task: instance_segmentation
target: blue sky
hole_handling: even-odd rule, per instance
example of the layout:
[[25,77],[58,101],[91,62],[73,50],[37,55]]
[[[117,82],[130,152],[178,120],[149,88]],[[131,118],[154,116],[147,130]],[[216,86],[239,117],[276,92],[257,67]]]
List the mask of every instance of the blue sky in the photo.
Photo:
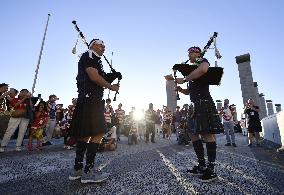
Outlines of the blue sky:
[[[187,48],[193,45],[204,46],[215,30],[219,33],[217,43],[223,58],[219,61],[219,65],[225,68],[221,86],[211,88],[212,95],[215,100],[228,98],[240,108],[242,108],[242,100],[240,84],[235,56],[250,53],[254,80],[259,83],[259,91],[265,94],[267,99],[271,99],[274,103],[283,103],[284,94],[282,85],[284,82],[282,57],[284,53],[283,44],[284,2],[279,0],[264,1],[256,0],[247,1],[243,0],[230,1],[222,0],[217,1],[167,0],[145,0],[137,1],[133,0],[77,1],[73,0],[47,1],[35,0],[31,1],[11,0],[7,1],[1,0],[0,5],[0,20],[1,24],[0,49],[1,82],[6,82],[17,89],[26,88],[31,89],[48,12],[51,16],[40,67],[35,93],[41,93],[45,100],[49,94],[57,94],[60,99],[58,102],[66,106],[71,103],[71,99],[77,96],[75,79],[76,75],[78,57],[70,53],[78,36],[71,22],[75,19],[88,40],[95,37],[103,39],[106,45],[106,56],[113,61],[113,67],[122,73],[121,91],[114,106],[122,102],[127,111],[131,106],[146,107],[151,101],[156,109],[166,103],[166,96],[164,75],[171,73],[172,65],[187,60]],[[205,56],[213,65],[214,61],[213,51],[209,51]],[[189,97],[182,95],[179,105],[189,102]],[[86,49],[82,42],[79,42],[78,51],[82,53]],[[110,71],[105,62],[105,70]]]

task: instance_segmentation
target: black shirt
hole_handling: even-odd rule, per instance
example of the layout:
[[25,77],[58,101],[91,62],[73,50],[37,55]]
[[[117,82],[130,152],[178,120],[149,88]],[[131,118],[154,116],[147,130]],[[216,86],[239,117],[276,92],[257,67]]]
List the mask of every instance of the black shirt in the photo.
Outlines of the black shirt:
[[[192,81],[188,82],[188,88],[190,91],[190,98],[191,102],[195,102],[202,99],[211,99],[211,96],[209,90],[209,84],[205,84],[198,81],[198,80],[196,81]],[[208,63],[210,67],[210,65],[207,59],[206,58],[202,58],[199,62],[199,64],[203,63],[204,62]]]
[[87,68],[90,67],[96,68],[98,70],[98,74],[104,78],[105,77],[105,73],[103,69],[103,64],[102,66],[101,58],[96,56],[93,52],[92,54],[91,52],[92,58],[90,58],[89,53],[89,51],[85,51],[87,52],[83,53],[79,61],[78,66],[78,74],[76,78],[77,81],[78,95],[79,98],[91,98],[95,100],[102,100],[103,96],[104,89],[100,86],[90,79],[86,71]]
[[[259,113],[256,111],[250,108],[246,108],[248,109],[245,109],[244,113],[247,114],[248,118],[248,124],[257,123],[261,122],[260,121],[259,117]],[[259,109],[259,107],[257,106],[252,106],[256,109]]]

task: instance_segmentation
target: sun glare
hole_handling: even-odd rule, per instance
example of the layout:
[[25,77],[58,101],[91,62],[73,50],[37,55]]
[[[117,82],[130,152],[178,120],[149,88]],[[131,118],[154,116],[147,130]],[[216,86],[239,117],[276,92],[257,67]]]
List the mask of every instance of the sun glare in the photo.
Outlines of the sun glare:
[[144,112],[143,111],[139,109],[140,110],[135,110],[134,114],[134,118],[135,120],[139,120],[143,119],[144,115]]

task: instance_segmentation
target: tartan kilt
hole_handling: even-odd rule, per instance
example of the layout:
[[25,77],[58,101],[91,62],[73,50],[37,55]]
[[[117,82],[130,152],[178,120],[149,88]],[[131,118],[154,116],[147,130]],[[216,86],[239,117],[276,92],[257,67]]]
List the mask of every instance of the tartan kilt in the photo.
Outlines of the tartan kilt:
[[190,133],[197,134],[218,134],[225,131],[219,115],[215,106],[214,102],[211,97],[210,99],[198,100],[200,101],[194,102],[194,104],[193,113],[191,117],[189,117],[188,122],[188,130]]
[[104,101],[102,100],[94,100],[90,98],[78,98],[76,106],[73,114],[72,119],[70,126],[70,136],[77,138],[94,136],[105,132],[106,126],[104,114]]

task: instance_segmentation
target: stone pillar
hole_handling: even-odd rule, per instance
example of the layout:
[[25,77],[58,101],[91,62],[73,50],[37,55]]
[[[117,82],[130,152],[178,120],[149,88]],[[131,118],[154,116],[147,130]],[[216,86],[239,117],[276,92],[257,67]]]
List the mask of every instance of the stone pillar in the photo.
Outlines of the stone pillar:
[[[218,113],[220,111],[223,105],[222,106],[222,101],[220,100],[216,100],[216,106]],[[220,119],[222,122],[222,117],[220,114]]]
[[255,105],[259,106],[260,107],[259,93],[258,90],[258,83],[257,82],[253,82],[255,91],[254,93],[256,94]]
[[174,112],[176,110],[177,102],[177,98],[175,89],[176,85],[174,79],[172,75],[166,75],[165,77],[166,81],[166,85],[167,101],[167,106],[170,111]]
[[281,104],[275,104],[277,114],[278,113],[281,111]]
[[259,99],[260,105],[259,103],[260,110],[260,114],[259,112],[260,116],[260,120],[266,117],[267,117],[267,113],[266,104],[265,100],[264,95],[265,94],[261,93],[259,95]]
[[253,80],[250,62],[250,54],[243,54],[245,55],[235,56],[237,65],[238,63],[238,68],[240,81],[243,101],[244,106],[248,99],[252,98],[257,104],[258,100],[258,96],[255,89]]
[[222,101],[220,100],[216,100],[216,107],[219,112],[222,107]]
[[268,113],[268,116],[275,114],[274,113],[273,105],[272,100],[266,100]]

